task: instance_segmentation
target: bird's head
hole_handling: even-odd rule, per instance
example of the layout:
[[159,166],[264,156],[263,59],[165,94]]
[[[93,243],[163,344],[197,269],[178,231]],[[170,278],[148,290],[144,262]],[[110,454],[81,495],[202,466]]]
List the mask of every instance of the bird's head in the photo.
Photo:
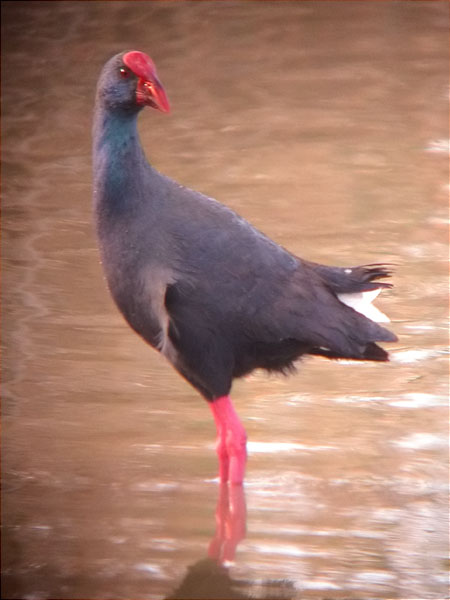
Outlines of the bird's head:
[[107,62],[100,77],[97,93],[100,101],[109,109],[128,112],[136,112],[146,105],[164,112],[169,112],[169,103],[164,89],[157,76],[155,65],[150,57],[141,51],[127,51],[116,55]]

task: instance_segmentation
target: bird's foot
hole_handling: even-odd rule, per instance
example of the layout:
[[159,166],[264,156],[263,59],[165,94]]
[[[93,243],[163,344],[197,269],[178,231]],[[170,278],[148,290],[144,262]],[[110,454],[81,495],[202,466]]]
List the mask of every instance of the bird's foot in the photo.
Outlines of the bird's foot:
[[216,424],[217,430],[217,440],[216,449],[219,461],[219,478],[221,482],[229,482],[232,484],[242,484],[244,478],[247,454],[246,447],[246,432],[234,408],[229,396],[224,396],[215,400],[210,404]]

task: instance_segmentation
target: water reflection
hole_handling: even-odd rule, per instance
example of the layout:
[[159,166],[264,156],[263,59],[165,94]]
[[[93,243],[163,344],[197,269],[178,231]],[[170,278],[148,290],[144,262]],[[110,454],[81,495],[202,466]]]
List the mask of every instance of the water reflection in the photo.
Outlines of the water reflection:
[[220,483],[218,501],[216,511],[216,531],[214,537],[209,545],[208,556],[220,564],[225,564],[234,560],[237,546],[242,539],[244,539],[246,531],[246,504],[244,488],[240,485],[236,486],[230,486]]
[[246,509],[245,490],[243,486],[236,486],[220,483],[219,487],[217,507],[215,515],[216,525],[215,533],[208,547],[208,556],[187,567],[186,575],[173,593],[167,596],[167,600],[246,600],[252,598],[263,600],[289,600],[297,597],[294,583],[286,579],[280,580],[261,579],[256,586],[254,581],[244,580],[234,577],[230,569],[230,564],[234,561],[238,544],[245,538],[246,530]]
[[220,483],[215,517],[216,525],[215,533],[208,547],[208,558],[200,560],[188,568],[186,576],[178,588],[168,599],[180,599],[220,598],[233,600],[248,599],[247,595],[239,593],[234,587],[240,582],[233,581],[228,569],[229,565],[234,559],[239,542],[244,539],[246,531],[246,504],[244,487],[240,485],[236,486]]
[[238,583],[232,579],[226,566],[219,564],[215,561],[208,558],[199,561],[188,568],[186,576],[180,585],[171,595],[166,597],[169,600],[199,600],[201,599],[244,600],[250,597],[239,592],[237,588]]

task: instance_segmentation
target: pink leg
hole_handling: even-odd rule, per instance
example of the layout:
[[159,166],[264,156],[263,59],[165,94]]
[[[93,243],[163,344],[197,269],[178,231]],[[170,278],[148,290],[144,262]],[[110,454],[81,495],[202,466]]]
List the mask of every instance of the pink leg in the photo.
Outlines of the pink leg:
[[234,408],[229,396],[223,396],[210,403],[211,409],[215,420],[217,431],[217,442],[216,446],[219,462],[219,477],[222,482],[228,481],[233,484],[241,484],[244,478],[246,461],[246,432]]

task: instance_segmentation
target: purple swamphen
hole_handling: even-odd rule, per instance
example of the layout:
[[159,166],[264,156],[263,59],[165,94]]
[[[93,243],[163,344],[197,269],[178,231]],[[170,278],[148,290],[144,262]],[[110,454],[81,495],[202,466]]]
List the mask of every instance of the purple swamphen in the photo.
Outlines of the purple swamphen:
[[304,260],[285,250],[227,207],[160,174],[146,159],[137,131],[137,116],[145,105],[169,113],[169,104],[152,60],[141,51],[127,51],[112,57],[102,69],[97,88],[93,136],[94,210],[103,266],[112,297],[128,323],[144,340],[164,355],[173,366],[209,403],[216,423],[220,481],[241,484],[244,477],[246,458],[246,434],[229,397],[233,379],[247,374],[257,368],[287,372],[303,354],[359,360],[386,361],[389,355],[376,342],[395,342],[396,336],[376,322],[389,320],[370,303],[381,290],[391,285],[377,280],[390,275],[386,265],[374,264],[347,268],[329,267]]

